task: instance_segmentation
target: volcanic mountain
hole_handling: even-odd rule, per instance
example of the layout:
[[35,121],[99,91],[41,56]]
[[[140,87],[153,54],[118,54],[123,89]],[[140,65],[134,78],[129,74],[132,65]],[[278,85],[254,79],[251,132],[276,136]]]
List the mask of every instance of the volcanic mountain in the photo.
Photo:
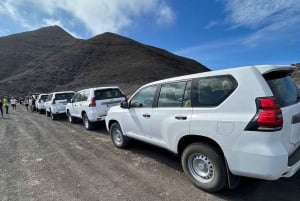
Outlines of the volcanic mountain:
[[127,93],[131,93],[140,86],[148,82],[170,77],[183,75],[200,72],[209,71],[207,67],[193,60],[176,55],[159,48],[143,44],[128,38],[112,33],[104,33],[86,40],[75,38],[58,26],[50,26],[33,31],[0,37],[0,96],[6,95],[21,96],[30,94],[34,92],[46,92],[68,90],[76,90],[91,87],[110,85],[118,85]]

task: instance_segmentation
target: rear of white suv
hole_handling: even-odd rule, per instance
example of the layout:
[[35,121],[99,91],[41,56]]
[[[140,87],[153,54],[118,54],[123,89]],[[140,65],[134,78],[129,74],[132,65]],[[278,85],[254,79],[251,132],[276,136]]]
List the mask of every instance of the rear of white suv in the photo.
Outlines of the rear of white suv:
[[36,107],[36,111],[40,113],[40,114],[46,111],[45,102],[48,96],[48,94],[39,94],[37,98],[35,103]]
[[66,106],[69,101],[70,103],[70,101],[74,94],[74,91],[62,91],[58,92],[54,92],[49,94],[46,100],[45,104],[46,116],[51,116],[52,120],[56,120],[59,115],[65,115],[66,111]]
[[82,119],[84,124],[85,128],[89,130],[94,128],[94,123],[97,122],[104,121],[107,113],[110,107],[117,105],[121,102],[125,100],[125,96],[118,86],[110,86],[108,87],[101,87],[85,89],[80,91],[76,92],[70,103],[67,104],[66,109],[66,113],[70,122],[73,123],[75,119]]
[[167,149],[179,155],[181,160],[184,171],[193,184],[202,189],[213,193],[223,188],[227,182],[231,188],[236,187],[241,176],[273,180],[282,177],[289,177],[295,174],[300,168],[300,106],[296,85],[289,75],[294,69],[290,66],[250,66],[196,74],[168,79],[147,84],[134,93],[128,102],[124,102],[118,107],[113,107],[109,110],[106,120],[106,125],[111,135],[113,143],[120,148],[126,148],[131,138],[147,142]]

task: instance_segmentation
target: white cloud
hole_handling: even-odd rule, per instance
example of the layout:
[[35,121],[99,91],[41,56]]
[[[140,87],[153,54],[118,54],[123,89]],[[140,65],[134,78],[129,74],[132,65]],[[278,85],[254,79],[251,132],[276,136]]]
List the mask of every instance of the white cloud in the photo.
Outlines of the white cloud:
[[239,28],[245,28],[249,30],[250,34],[244,38],[243,44],[252,47],[269,42],[280,41],[282,42],[292,40],[299,40],[300,30],[300,5],[299,0],[242,0],[244,1],[236,0],[222,0],[225,2],[225,6],[226,22],[230,27],[229,31],[234,31]]
[[[120,32],[121,30],[137,23],[139,18],[147,15],[152,17],[154,22],[156,21],[159,25],[169,24],[174,21],[175,16],[173,11],[164,0],[132,0],[128,1],[120,0],[99,0],[95,1],[91,0],[20,0],[16,1],[10,0],[2,0],[0,3],[0,13],[5,14],[26,28],[33,27],[39,27],[45,25],[49,25],[50,22],[57,22],[64,27],[72,27],[72,21],[76,21],[77,23],[82,25],[93,35],[94,35],[108,31],[113,32]],[[30,9],[32,13],[25,15],[23,10]]]
[[210,29],[218,24],[216,21],[211,21],[203,28],[208,29]]
[[162,4],[157,11],[157,23],[160,24],[171,24],[173,23],[175,19],[175,15],[171,8],[168,6],[164,4]]
[[299,0],[242,0],[244,1],[236,0],[223,0],[225,3],[225,11],[227,15],[226,19],[228,23],[235,27],[240,27],[255,28],[266,25],[266,24],[275,23],[279,20],[280,21],[284,20],[285,21],[294,15],[299,15],[299,11],[300,7]]

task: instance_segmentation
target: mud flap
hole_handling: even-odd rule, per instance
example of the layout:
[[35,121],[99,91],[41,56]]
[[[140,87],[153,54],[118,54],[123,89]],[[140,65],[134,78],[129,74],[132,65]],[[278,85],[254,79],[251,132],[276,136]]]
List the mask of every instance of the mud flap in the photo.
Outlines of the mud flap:
[[226,160],[225,159],[226,163],[226,166],[227,176],[229,189],[234,189],[239,185],[240,181],[240,176],[234,175],[233,175],[229,169],[228,165]]

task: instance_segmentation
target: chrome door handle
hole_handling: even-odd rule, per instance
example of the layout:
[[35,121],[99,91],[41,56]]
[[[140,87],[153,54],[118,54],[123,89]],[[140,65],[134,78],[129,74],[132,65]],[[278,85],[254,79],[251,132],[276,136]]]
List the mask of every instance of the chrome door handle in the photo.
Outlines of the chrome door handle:
[[180,120],[187,120],[187,116],[175,116],[175,119]]

